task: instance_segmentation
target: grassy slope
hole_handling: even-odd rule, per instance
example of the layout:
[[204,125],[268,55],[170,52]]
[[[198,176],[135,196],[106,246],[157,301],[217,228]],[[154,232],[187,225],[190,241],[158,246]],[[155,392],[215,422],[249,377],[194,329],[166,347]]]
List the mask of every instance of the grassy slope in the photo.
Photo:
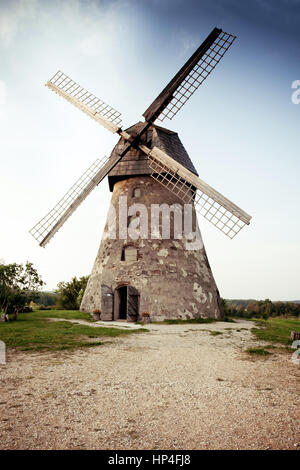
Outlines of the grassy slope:
[[115,328],[97,327],[98,328],[63,321],[57,322],[52,322],[47,319],[54,318],[78,319],[89,320],[89,315],[76,311],[37,311],[32,313],[20,314],[17,321],[4,323],[0,323],[0,340],[5,342],[7,348],[19,348],[22,350],[61,350],[100,345],[99,338],[113,337],[148,331],[144,329],[136,330],[124,330]]

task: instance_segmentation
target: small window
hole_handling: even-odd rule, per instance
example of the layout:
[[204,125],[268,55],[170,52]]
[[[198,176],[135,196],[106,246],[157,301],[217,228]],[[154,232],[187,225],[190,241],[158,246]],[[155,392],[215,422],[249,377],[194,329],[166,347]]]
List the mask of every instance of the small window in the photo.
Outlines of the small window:
[[152,130],[148,130],[147,132],[147,136],[146,141],[147,145],[151,147],[152,143]]
[[133,197],[136,198],[140,197],[141,196],[141,192],[140,188],[135,188],[133,191]]
[[137,248],[133,246],[127,246],[123,248],[122,253],[121,260],[124,261],[137,261]]

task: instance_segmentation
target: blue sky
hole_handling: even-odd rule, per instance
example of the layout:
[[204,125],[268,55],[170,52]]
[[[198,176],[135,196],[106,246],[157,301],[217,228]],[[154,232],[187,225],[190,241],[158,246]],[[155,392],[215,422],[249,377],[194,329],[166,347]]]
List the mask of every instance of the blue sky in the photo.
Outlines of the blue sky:
[[300,39],[300,0],[266,0],[243,2],[235,0],[196,1],[186,0],[111,0],[101,1],[59,0],[0,0],[0,119],[1,211],[0,258],[8,262],[33,261],[47,283],[47,288],[54,288],[59,281],[90,273],[101,237],[110,198],[106,180],[94,191],[45,249],[39,247],[28,231],[57,201],[95,159],[109,154],[117,138],[44,87],[44,83],[59,69],[123,113],[124,127],[137,122],[146,108],[215,26],[238,36],[234,44],[210,77],[172,121],[164,121],[164,126],[177,131],[197,169],[199,176],[253,216],[253,222],[231,241],[202,218],[199,222],[208,255],[221,295],[228,298],[266,298],[288,300],[299,298],[299,228],[299,154],[300,106],[292,103],[292,82],[300,79],[299,55]]

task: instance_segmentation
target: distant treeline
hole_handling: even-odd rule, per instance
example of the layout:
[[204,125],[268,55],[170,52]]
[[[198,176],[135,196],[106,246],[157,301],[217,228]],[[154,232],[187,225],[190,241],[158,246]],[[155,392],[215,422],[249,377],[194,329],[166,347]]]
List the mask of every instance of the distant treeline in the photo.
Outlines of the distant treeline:
[[44,291],[40,291],[42,292],[39,292],[35,301],[36,304],[40,306],[41,305],[47,307],[52,306],[57,304],[58,300],[58,294],[57,294],[54,292]]
[[291,316],[300,317],[300,301],[286,302],[277,301],[273,302],[268,299],[264,300],[244,299],[228,299],[224,302],[225,311],[226,315],[230,316],[234,316],[246,318],[266,318],[280,316]]
[[47,309],[55,309],[78,310],[80,306],[82,299],[88,280],[88,276],[83,276],[79,278],[74,277],[68,282],[58,282],[57,288],[54,292],[44,291],[39,292],[36,297],[35,304],[40,310]]

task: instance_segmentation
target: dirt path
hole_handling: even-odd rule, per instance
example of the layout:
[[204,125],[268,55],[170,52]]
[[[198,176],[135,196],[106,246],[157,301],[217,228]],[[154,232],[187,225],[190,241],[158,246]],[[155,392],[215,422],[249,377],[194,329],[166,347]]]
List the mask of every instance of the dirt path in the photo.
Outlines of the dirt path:
[[46,320],[56,322],[66,322],[66,321],[71,323],[84,325],[89,327],[93,327],[95,328],[100,327],[124,329],[141,329],[146,327],[143,325],[138,324],[124,321],[105,322],[103,321],[89,322],[85,320],[77,319],[54,318],[49,318]]
[[[170,449],[242,449],[246,448],[297,449],[299,441],[297,414],[299,407],[297,388],[298,367],[292,363],[288,353],[275,354],[266,359],[252,359],[242,350],[257,343],[249,330],[253,325],[249,322],[214,324],[166,325],[150,325],[150,333],[116,338],[99,347],[67,353],[8,353],[7,364],[0,367],[0,448],[5,449]],[[220,335],[213,337],[209,331],[221,331]]]

